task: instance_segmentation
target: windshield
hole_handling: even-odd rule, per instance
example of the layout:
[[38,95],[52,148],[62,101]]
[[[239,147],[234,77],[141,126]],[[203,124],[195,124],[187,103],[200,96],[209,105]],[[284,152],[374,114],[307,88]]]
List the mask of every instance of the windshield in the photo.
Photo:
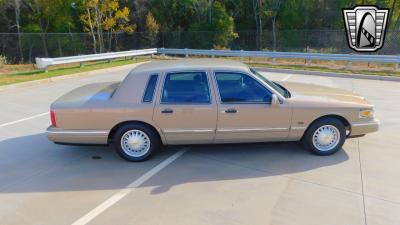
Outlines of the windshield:
[[281,85],[272,81],[269,80],[252,68],[250,68],[250,70],[252,73],[263,81],[265,82],[271,87],[278,92],[283,96],[286,98],[290,98],[291,95],[289,91]]

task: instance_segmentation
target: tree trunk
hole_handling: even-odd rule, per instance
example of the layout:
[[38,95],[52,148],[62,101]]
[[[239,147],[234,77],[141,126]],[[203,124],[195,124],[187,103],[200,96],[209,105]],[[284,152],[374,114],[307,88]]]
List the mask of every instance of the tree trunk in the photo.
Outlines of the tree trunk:
[[115,33],[114,33],[115,47],[115,51],[120,51],[120,48],[118,46],[118,39],[117,35],[119,34]]
[[59,55],[61,58],[63,55],[62,49],[59,37],[57,40],[58,45]]
[[71,40],[71,44],[74,48],[73,51],[74,53],[72,54],[77,55],[78,54],[76,50],[76,46],[74,40],[73,34],[72,34],[70,26],[68,26],[68,30]]
[[32,58],[32,54],[33,46],[31,42],[31,39],[29,42],[29,55],[28,53],[29,60],[28,58],[29,62],[33,62]]
[[273,43],[273,51],[276,51],[276,16],[273,16],[272,19],[272,27]]
[[108,51],[111,52],[112,50],[112,33],[111,29],[109,30],[107,36],[108,34]]
[[212,19],[212,10],[213,0],[209,0],[209,4],[208,17],[209,23],[211,23]]
[[397,20],[394,26],[394,32],[399,32],[400,30],[400,14],[397,18]]
[[15,0],[15,17],[17,30],[18,40],[18,46],[20,58],[20,62],[22,63],[24,61],[23,56],[22,43],[21,39],[20,26],[20,0]]
[[[390,30],[391,23],[395,21],[392,21],[393,17],[393,14],[395,13],[393,13],[395,5],[396,5],[397,0],[393,0],[393,2],[391,8],[389,17],[388,22],[389,20],[388,24],[389,22],[389,28]],[[395,26],[392,26],[392,30],[394,30]]]
[[97,44],[96,37],[94,32],[94,28],[92,23],[92,19],[90,14],[90,10],[87,6],[86,9],[86,10],[88,17],[90,31],[91,37],[92,35],[93,44],[93,48],[95,55],[97,52]]
[[[38,22],[41,34],[40,32],[40,34],[42,43],[45,56],[46,57],[48,57],[49,56],[47,47],[46,34],[47,28],[49,24],[49,19],[47,19],[46,31],[43,25],[43,21],[42,18],[39,18]],[[38,1],[35,2],[36,9],[36,13],[39,14],[40,14],[40,9]]]
[[259,50],[262,50],[262,38],[263,34],[262,19],[261,12],[262,8],[262,4],[261,0],[259,0],[259,12],[260,10],[258,17],[259,23],[258,21],[259,27]]
[[260,48],[260,42],[259,44],[260,37],[259,39],[260,33],[260,27],[259,22],[260,22],[258,18],[259,17],[258,12],[258,6],[259,8],[258,3],[259,3],[258,0],[254,0],[252,1],[253,5],[253,11],[254,17],[256,28],[256,37],[257,35],[256,42],[256,47],[258,51]]
[[99,50],[101,54],[104,50],[104,42],[103,38],[101,22],[102,14],[97,4],[95,7],[95,13],[96,29],[99,46]]
[[47,46],[46,36],[46,32],[44,30],[43,26],[41,22],[41,18],[39,21],[39,25],[41,33],[40,34],[41,38],[44,51],[45,57],[48,57],[49,56]]

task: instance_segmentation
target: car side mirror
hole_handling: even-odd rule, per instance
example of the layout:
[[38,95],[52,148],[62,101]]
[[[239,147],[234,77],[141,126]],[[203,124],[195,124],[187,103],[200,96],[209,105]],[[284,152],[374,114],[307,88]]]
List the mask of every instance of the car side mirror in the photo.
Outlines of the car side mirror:
[[272,94],[271,99],[271,104],[272,106],[276,106],[280,105],[280,102],[278,96],[276,94]]

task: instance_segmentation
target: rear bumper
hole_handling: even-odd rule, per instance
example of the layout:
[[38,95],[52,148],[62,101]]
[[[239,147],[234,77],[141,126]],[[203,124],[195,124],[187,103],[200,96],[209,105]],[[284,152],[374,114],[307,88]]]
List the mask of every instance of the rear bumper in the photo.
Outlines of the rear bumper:
[[365,134],[374,132],[378,131],[379,127],[379,121],[377,120],[373,120],[375,121],[360,123],[352,123],[351,126],[351,132],[349,136],[351,137],[354,136],[360,136]]
[[108,142],[108,137],[109,131],[107,130],[65,130],[51,126],[47,128],[46,132],[49,140],[57,143],[72,144],[107,144]]

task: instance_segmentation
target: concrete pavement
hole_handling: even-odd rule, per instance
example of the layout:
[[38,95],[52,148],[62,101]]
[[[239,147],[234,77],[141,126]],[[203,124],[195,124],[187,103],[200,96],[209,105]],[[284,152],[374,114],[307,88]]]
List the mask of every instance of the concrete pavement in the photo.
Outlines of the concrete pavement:
[[[269,224],[273,225],[282,224],[319,224],[350,224],[387,225],[400,224],[400,139],[397,131],[400,127],[400,103],[400,83],[396,82],[295,75],[276,73],[263,73],[273,80],[313,83],[352,90],[364,96],[375,105],[376,115],[381,121],[381,131],[361,138],[347,140],[342,151],[327,157],[313,156],[294,143],[284,143],[189,146],[189,150],[170,164],[155,173],[137,188],[131,188],[122,198],[91,218],[90,224]],[[129,163],[120,159],[110,147],[84,147],[55,145],[47,140],[44,131],[50,119],[45,115],[2,127],[1,125],[47,112],[50,103],[69,90],[92,82],[120,80],[130,71],[127,67],[109,72],[100,72],[86,77],[58,80],[54,82],[0,91],[0,208],[0,224],[71,224],[86,216],[91,211],[117,194],[127,186],[176,153],[187,147],[179,146],[165,148],[151,160],[143,163]],[[94,155],[101,159],[93,159]]]

